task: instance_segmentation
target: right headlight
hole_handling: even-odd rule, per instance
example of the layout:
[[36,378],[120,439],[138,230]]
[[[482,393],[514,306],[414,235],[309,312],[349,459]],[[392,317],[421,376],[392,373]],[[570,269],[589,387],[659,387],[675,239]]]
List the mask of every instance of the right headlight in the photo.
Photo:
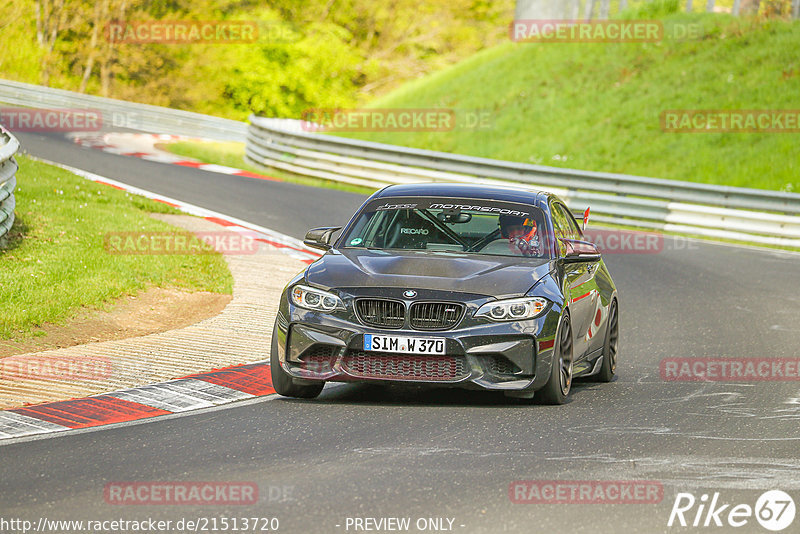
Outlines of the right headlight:
[[294,304],[300,307],[317,311],[330,312],[339,309],[345,309],[344,304],[338,296],[332,293],[302,285],[297,285],[292,288],[291,293],[291,299]]
[[547,308],[549,303],[547,299],[539,297],[526,297],[522,298],[507,299],[489,302],[480,307],[474,317],[484,317],[493,321],[503,322],[504,321],[516,321],[530,319],[537,317],[543,314]]

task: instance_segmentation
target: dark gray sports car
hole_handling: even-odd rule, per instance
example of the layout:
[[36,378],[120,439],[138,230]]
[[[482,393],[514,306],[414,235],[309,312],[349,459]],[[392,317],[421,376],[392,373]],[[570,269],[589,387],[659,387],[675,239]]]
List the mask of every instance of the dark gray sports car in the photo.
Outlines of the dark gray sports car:
[[454,184],[393,185],[374,194],[363,204],[333,244],[330,237],[341,228],[320,228],[309,231],[304,243],[327,252],[290,282],[282,294],[271,347],[271,372],[274,389],[282,395],[306,398],[318,396],[326,381],[400,382],[503,391],[513,397],[532,398],[554,405],[565,402],[575,376],[591,376],[606,382],[614,377],[618,348],[618,307],[616,287],[595,245],[583,240],[582,230],[565,204],[554,195],[500,187]]

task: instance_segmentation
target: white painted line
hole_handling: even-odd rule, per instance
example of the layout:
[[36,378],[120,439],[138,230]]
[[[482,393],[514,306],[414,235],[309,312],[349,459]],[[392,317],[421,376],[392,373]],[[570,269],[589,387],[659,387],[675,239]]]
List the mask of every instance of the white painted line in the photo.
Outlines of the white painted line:
[[[156,162],[173,164],[179,161],[185,161],[185,158],[181,158],[164,155],[153,154],[151,155],[143,155],[138,157],[141,159]],[[120,152],[120,154],[124,154],[124,152]]]
[[237,400],[241,400],[255,397],[255,395],[224,386],[204,381],[200,379],[182,379],[163,384],[163,387],[185,395],[211,402],[212,404],[217,405]]
[[[152,417],[114,423],[84,428],[72,429],[64,427],[63,430],[69,430],[68,435],[81,434],[101,431],[113,428],[120,428],[159,422],[192,415],[197,415],[237,407],[243,407],[253,404],[271,401],[281,398],[278,394],[273,394],[268,396],[256,397],[241,401],[235,404],[229,403],[208,408],[202,408],[193,412],[186,412],[161,415],[157,417]],[[8,438],[0,438],[0,447],[17,443],[35,441],[43,439],[57,438],[64,434],[61,432],[52,433],[54,432],[44,433],[45,432],[23,436],[16,436]]]
[[0,437],[4,438],[9,437],[18,437],[36,434],[54,432],[58,431],[69,430],[69,427],[19,414],[14,412],[0,411]]
[[195,216],[218,218],[261,234],[260,238],[291,248],[278,248],[281,252],[301,260],[317,260],[321,255],[304,246],[302,241],[292,237],[261,226],[227,215],[216,212],[175,199],[145,190],[99,175],[80,169],[41,158],[28,155],[30,159],[58,167],[95,182],[99,182],[115,186],[133,194],[175,205],[180,210]]
[[[111,133],[95,134],[71,133],[67,135],[75,142],[83,146],[102,150],[106,152],[118,155],[135,154],[139,159],[168,164],[176,164],[187,161],[196,161],[190,158],[175,155],[160,149],[155,146],[158,142],[167,141],[208,141],[202,138],[160,134],[137,134],[109,132]],[[229,175],[238,174],[244,170],[227,166],[214,164],[203,164],[198,161],[198,165],[193,167],[200,170]]]
[[124,152],[124,150],[119,148],[109,147],[107,146],[102,148],[103,151],[114,154],[118,155],[122,155]]
[[196,397],[180,393],[168,387],[164,384],[156,384],[148,386],[106,394],[109,396],[127,401],[134,402],[174,413],[192,410],[214,406],[215,403]]
[[[256,396],[236,402],[232,402],[201,409],[191,412],[174,413],[122,422],[77,429],[72,429],[60,426],[59,430],[70,430],[69,435],[91,433],[110,429],[134,426],[166,421],[190,415],[196,415],[234,408],[240,408],[255,404],[273,401],[286,398],[275,393],[264,396]],[[61,433],[53,433],[53,431],[43,431],[32,434],[16,436],[0,439],[0,447],[17,443],[34,441],[59,437]],[[346,387],[352,387],[351,383],[326,383],[324,391],[328,392],[337,390]],[[97,395],[109,395],[105,393]],[[39,424],[40,420],[34,420]]]
[[175,413],[224,404],[231,402],[253,398],[255,395],[197,379],[180,379],[173,381],[156,384],[105,394],[119,399],[138,403]]
[[219,173],[224,174],[233,174],[237,172],[241,172],[243,170],[235,168],[221,165],[213,164],[205,164],[198,167],[198,169],[206,171]]

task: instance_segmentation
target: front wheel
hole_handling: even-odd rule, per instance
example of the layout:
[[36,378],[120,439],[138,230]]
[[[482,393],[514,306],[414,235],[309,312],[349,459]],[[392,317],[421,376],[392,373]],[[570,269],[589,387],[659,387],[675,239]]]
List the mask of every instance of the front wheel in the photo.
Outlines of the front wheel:
[[278,394],[289,397],[310,399],[318,396],[324,387],[324,382],[308,384],[297,384],[292,377],[285,372],[282,368],[278,356],[278,345],[277,338],[278,328],[276,323],[273,333],[271,346],[270,365],[270,369],[273,387]]
[[556,405],[564,404],[571,389],[573,369],[573,346],[571,326],[569,316],[564,314],[557,336],[556,350],[554,351],[549,380],[536,394],[537,399],[543,404]]

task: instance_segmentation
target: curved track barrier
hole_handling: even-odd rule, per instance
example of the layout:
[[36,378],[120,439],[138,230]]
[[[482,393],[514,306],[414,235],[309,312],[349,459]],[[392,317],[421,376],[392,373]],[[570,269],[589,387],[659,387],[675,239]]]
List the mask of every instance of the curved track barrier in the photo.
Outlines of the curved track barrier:
[[[102,125],[107,131],[111,128],[123,128],[152,133],[182,135],[193,137],[201,136],[212,139],[244,141],[248,126],[242,122],[190,112],[168,108],[82,94],[70,91],[0,79],[0,102],[32,108],[67,110],[91,110],[99,112],[102,116]],[[5,125],[13,130],[13,126]]]
[[[565,169],[482,158],[354,140],[306,131],[303,121],[250,117],[250,124],[184,111],[93,96],[0,79],[0,102],[43,109],[87,109],[99,111],[103,117],[103,128],[125,128],[148,132],[241,141],[247,139],[246,159],[255,165],[333,181],[378,188],[389,184],[437,181],[495,183],[550,190],[564,198],[573,210],[581,212],[591,205],[595,221],[670,232],[743,241],[759,245],[800,247],[800,194],[714,185],[618,174]],[[14,186],[10,166],[0,168],[1,198],[8,199]],[[13,216],[12,200],[7,200],[0,212],[0,230]]]
[[514,185],[551,191],[562,197],[574,211],[581,212],[591,205],[594,221],[715,238],[732,239],[760,245],[800,247],[800,194],[678,181],[618,174],[556,168],[403,147],[312,133],[304,130],[302,122],[251,116],[247,138],[246,159],[255,165],[328,180],[376,188],[391,184],[427,182],[469,182]]
[[19,148],[19,143],[15,137],[4,130],[0,129],[0,240],[4,237],[13,225],[15,218],[14,214],[15,204],[14,190],[16,186],[16,179],[15,175],[18,167],[16,162],[13,157]]

